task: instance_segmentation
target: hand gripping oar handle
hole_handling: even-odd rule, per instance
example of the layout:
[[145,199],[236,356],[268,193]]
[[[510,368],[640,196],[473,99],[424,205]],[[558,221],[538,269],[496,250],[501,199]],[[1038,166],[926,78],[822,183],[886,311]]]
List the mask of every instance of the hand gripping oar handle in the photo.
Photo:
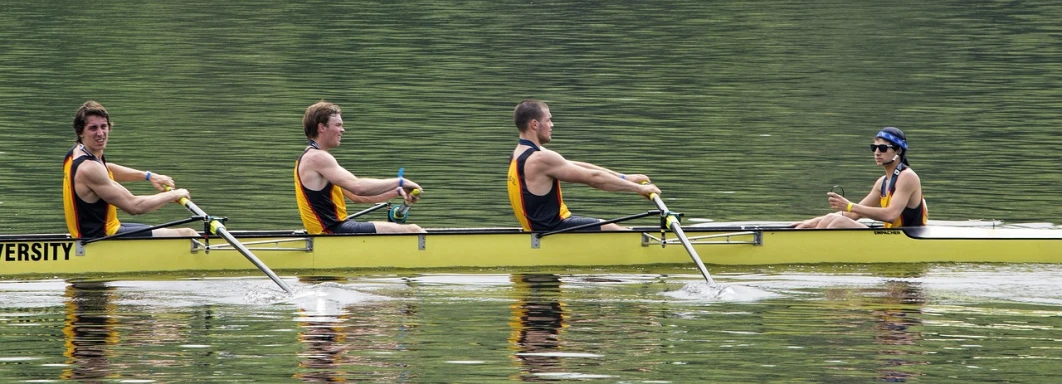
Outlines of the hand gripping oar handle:
[[[287,293],[291,295],[294,291],[275,274],[275,273],[229,233],[222,222],[215,217],[209,216],[191,201],[190,199],[182,197],[178,202],[195,215],[203,217],[209,222],[209,232],[223,238],[271,279]],[[171,189],[167,187],[167,190]]]
[[[388,217],[389,221],[397,223],[405,223],[408,217],[407,214],[412,205],[411,203],[404,201],[401,205],[397,207],[393,207],[388,213]],[[420,195],[421,191],[420,189],[415,189],[410,192],[413,197]]]
[[664,225],[673,232],[674,232],[689,254],[708,284],[714,286],[715,284],[708,271],[682,229],[676,214],[670,211],[656,193],[651,193],[649,197],[660,211],[662,216],[665,220]]

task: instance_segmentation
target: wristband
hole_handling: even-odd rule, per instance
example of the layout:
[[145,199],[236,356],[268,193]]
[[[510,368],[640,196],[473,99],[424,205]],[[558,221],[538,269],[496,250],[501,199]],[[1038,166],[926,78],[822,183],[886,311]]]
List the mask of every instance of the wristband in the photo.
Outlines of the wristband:
[[853,204],[854,203],[849,202],[846,209],[847,211],[848,212],[852,212]]
[[399,180],[398,184],[399,188],[402,188],[404,183],[403,175],[404,171],[404,168],[400,168],[398,171],[397,176]]
[[146,181],[150,181],[151,173],[150,171],[146,171],[145,178]]
[[625,180],[626,179],[625,174],[621,174],[620,177],[620,178]]

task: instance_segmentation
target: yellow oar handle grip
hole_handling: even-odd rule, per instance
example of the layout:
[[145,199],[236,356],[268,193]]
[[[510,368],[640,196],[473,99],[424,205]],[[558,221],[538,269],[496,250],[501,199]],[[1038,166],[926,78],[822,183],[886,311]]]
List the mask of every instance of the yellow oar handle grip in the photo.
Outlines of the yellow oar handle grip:
[[[181,197],[177,202],[182,205],[186,205],[187,204],[189,200],[185,197]],[[166,192],[172,191],[173,187],[166,185],[164,188]]]
[[[650,193],[648,197],[649,200],[653,200],[660,195],[657,194],[655,193]],[[640,183],[643,185],[649,184],[649,181],[647,180]]]

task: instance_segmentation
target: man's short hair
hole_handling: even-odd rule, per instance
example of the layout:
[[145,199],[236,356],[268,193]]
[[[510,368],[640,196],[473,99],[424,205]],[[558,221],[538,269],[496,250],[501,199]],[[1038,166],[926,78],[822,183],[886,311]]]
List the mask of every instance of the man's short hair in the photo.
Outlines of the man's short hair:
[[112,126],[107,110],[99,102],[92,100],[88,100],[82,104],[76,113],[73,122],[73,126],[76,137],[76,142],[80,143],[82,142],[81,135],[82,135],[89,116],[97,116],[105,118],[107,120],[108,126]]
[[528,128],[530,121],[539,119],[543,117],[544,111],[548,106],[542,101],[531,99],[526,99],[517,105],[514,110],[514,122],[520,133],[525,132]]
[[307,139],[314,139],[318,136],[317,124],[323,124],[327,125],[331,116],[337,115],[341,115],[341,110],[338,105],[322,100],[306,108],[303,120],[304,131]]

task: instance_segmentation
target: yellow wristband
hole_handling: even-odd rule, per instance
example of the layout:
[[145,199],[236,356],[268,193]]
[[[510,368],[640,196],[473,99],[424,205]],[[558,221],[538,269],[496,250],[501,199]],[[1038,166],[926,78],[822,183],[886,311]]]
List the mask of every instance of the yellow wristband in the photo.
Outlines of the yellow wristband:
[[852,212],[853,204],[854,203],[849,202],[846,209],[847,211],[848,212]]

